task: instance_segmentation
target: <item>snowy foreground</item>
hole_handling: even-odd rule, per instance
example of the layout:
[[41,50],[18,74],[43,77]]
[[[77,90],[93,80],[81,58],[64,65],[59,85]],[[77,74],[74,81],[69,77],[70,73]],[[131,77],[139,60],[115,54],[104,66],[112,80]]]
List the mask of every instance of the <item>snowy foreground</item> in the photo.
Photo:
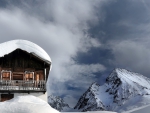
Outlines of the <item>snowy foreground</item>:
[[33,96],[29,95],[31,96],[19,96],[8,101],[2,102],[0,102],[0,113],[59,113],[58,111],[50,107],[48,103],[44,101],[37,97]]
[[[0,113],[60,113],[60,112],[54,109],[46,102],[37,97],[29,95],[30,96],[19,96],[12,99],[4,102],[0,102]],[[101,112],[95,111],[97,112],[90,112],[93,113],[114,113],[116,112],[112,112],[100,111]],[[71,112],[74,113],[80,113],[78,112]],[[65,113],[70,113],[68,112],[62,112]]]
[[[8,101],[2,102],[0,102],[0,113],[60,113],[60,112],[52,108],[48,103],[44,101],[39,98],[34,96],[29,95],[27,96],[19,96],[12,99]],[[137,109],[132,110],[127,112],[122,112],[125,113],[141,113],[141,112],[145,113],[149,113],[150,109],[150,105],[145,105],[147,106],[137,108]],[[118,112],[102,111],[91,111],[89,112],[87,113],[116,113]],[[82,113],[80,112],[61,112],[62,113]]]
[[136,110],[132,112],[129,113],[149,113],[150,111],[150,104],[149,106],[141,107],[141,108]]
[[134,109],[127,112],[122,112],[125,113],[149,113],[150,109],[150,105],[144,105],[146,106],[139,107]]
[[[12,99],[4,102],[0,102],[0,113],[60,113],[60,112],[54,109],[46,102],[37,97],[30,95],[28,96],[19,96]],[[100,111],[101,112],[95,111],[97,112],[89,112],[92,113],[114,113],[116,112],[112,112]],[[71,113],[69,112],[61,112],[64,113]],[[72,112],[75,113],[81,113],[79,112]]]
[[[118,113],[116,112],[104,111],[89,111],[88,113]],[[60,112],[63,113],[85,113],[87,112]]]
[[[146,106],[139,107],[132,110],[125,112],[121,112],[124,113],[150,113],[150,105],[144,105]],[[90,111],[87,113],[117,113],[117,112],[103,111]],[[64,113],[85,113],[83,112],[61,112]]]

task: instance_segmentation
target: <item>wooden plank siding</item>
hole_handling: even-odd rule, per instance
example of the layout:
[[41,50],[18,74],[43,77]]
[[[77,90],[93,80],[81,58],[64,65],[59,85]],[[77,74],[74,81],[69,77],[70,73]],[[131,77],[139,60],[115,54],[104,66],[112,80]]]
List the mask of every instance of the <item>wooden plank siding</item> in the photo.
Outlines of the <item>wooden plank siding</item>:
[[[14,86],[16,85],[12,85],[12,81],[23,81],[19,83],[21,83],[25,85],[25,82],[28,81],[33,81],[35,83],[34,86],[35,88],[39,88],[36,86],[41,84],[38,84],[38,83],[38,81],[45,81],[43,82],[39,82],[39,83],[45,83],[44,85],[46,85],[46,80],[47,80],[49,74],[50,66],[52,64],[49,64],[46,62],[40,59],[31,53],[29,53],[25,51],[20,49],[16,49],[16,50],[8,54],[3,57],[0,57],[0,78],[2,85],[0,83],[0,86],[4,86],[4,84],[7,84],[7,86]],[[46,89],[42,89],[42,91],[46,91]],[[0,92],[3,91],[0,87]],[[8,84],[7,83],[7,82],[11,83],[10,85]],[[9,87],[6,88],[10,89]],[[46,69],[46,74],[45,72]],[[30,85],[32,84],[27,84]],[[16,86],[18,86],[17,84]],[[19,87],[21,87],[20,85]],[[22,88],[21,90],[23,90]]]

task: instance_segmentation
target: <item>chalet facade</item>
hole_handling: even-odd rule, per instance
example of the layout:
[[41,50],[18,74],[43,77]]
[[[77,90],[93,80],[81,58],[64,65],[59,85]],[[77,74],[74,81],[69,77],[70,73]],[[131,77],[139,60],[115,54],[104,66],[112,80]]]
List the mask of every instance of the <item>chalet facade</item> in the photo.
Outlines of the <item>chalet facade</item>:
[[[1,44],[0,46],[0,50],[3,49],[4,49],[7,51],[8,48],[10,52],[5,52],[4,50],[0,51],[0,95],[0,101],[4,101],[12,98],[16,95],[24,95],[28,94],[39,95],[45,94],[46,90],[46,84],[48,77],[51,65],[51,61],[50,59],[44,50],[35,44],[31,42],[23,40],[12,40],[14,41],[10,41],[7,43]],[[44,54],[47,55],[48,58],[45,58]],[[1,48],[2,45],[4,48]],[[11,45],[13,45],[12,47],[11,49]],[[6,47],[3,46],[7,46],[8,47]]]

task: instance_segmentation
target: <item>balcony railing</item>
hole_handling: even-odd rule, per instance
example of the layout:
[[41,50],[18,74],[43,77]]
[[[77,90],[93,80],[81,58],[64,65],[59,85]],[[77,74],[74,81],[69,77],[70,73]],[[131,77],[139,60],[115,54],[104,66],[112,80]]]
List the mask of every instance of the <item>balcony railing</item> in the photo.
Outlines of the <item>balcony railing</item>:
[[46,91],[46,82],[43,80],[36,81],[32,80],[28,81],[18,80],[0,80],[0,91],[7,90],[11,91],[14,90],[28,91],[32,91],[30,90],[35,91]]

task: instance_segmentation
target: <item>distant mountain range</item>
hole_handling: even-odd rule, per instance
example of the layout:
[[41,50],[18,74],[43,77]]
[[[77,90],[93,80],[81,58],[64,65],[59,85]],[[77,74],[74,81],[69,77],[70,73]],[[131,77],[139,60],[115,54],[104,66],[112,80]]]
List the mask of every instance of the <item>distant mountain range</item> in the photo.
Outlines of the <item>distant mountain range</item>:
[[[97,83],[96,82],[91,85],[88,89],[80,98],[74,109],[80,111],[115,111],[120,113],[124,111],[126,111],[143,106],[149,104],[150,104],[150,79],[140,74],[128,71],[124,69],[115,68],[112,72],[106,79],[106,82],[101,86]],[[64,109],[62,105],[60,109]],[[70,108],[68,104],[68,108]],[[60,103],[60,101],[57,102]]]

